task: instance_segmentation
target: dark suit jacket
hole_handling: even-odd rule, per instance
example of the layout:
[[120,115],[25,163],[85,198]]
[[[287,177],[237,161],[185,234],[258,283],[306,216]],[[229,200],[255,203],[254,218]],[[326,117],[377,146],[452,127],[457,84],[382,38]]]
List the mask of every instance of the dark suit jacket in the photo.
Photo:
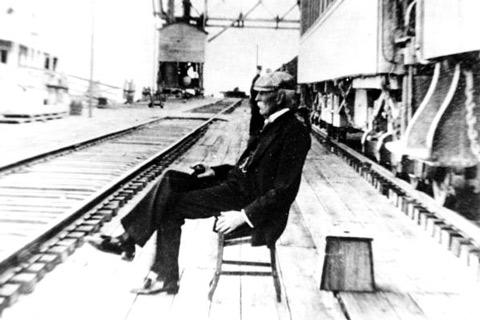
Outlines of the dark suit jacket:
[[[240,158],[236,166],[223,165],[214,168],[217,177],[225,177],[227,181],[236,187],[249,200],[249,204],[244,208],[247,216],[254,226],[252,245],[273,244],[282,233],[286,225],[290,207],[298,192],[302,170],[308,150],[310,149],[311,141],[309,129],[290,111],[281,116],[263,130],[257,139],[251,142]],[[245,174],[239,169],[238,164],[242,163],[250,154],[251,158]]]

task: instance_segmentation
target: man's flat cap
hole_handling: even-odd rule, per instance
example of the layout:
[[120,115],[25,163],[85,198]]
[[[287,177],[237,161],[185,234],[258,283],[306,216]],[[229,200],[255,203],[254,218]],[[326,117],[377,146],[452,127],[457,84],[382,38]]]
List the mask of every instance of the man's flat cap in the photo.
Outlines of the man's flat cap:
[[295,82],[293,77],[289,74],[285,72],[279,71],[275,72],[266,74],[262,76],[257,79],[254,85],[254,90],[259,91],[273,91],[277,89],[288,89],[295,90]]

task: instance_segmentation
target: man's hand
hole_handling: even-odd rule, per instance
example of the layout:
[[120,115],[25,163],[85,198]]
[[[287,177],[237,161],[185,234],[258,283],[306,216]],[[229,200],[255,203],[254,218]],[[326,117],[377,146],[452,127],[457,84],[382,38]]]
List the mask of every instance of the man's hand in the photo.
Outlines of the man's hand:
[[231,232],[246,222],[244,214],[240,211],[228,211],[224,212],[221,212],[220,216],[218,216],[216,226],[216,231],[222,233],[227,234]]
[[190,168],[194,170],[193,174],[195,174],[198,178],[211,177],[215,175],[215,173],[213,169],[209,166],[204,164],[198,163]]

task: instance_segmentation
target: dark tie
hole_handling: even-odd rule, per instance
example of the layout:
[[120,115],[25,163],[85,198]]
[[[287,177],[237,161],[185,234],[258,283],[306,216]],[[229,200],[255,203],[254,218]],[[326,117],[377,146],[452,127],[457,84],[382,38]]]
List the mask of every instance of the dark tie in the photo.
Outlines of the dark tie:
[[238,164],[238,168],[239,168],[241,172],[246,173],[249,166],[252,160],[256,149],[255,150],[251,150],[249,154]]
[[250,149],[247,156],[237,164],[237,167],[242,171],[240,172],[246,173],[249,166],[250,165],[258,146],[259,137],[256,137],[249,146],[248,148]]
[[270,122],[267,120],[265,120],[262,128],[261,131],[264,131],[265,129],[271,122]]

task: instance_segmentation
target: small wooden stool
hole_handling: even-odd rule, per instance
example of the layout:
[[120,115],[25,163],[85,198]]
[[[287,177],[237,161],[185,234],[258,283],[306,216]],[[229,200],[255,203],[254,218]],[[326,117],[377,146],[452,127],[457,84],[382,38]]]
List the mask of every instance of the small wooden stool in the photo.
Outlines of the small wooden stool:
[[375,291],[375,286],[373,264],[373,258],[371,242],[372,238],[365,238],[345,236],[327,236],[326,241],[325,258],[324,262],[320,289],[332,291],[359,291],[370,292]]
[[[276,293],[277,302],[281,302],[281,289],[276,264],[276,250],[275,245],[269,247],[270,255],[270,262],[245,261],[231,260],[224,260],[223,257],[224,247],[247,243],[251,243],[251,235],[245,234],[237,234],[234,232],[231,234],[225,235],[221,233],[218,233],[218,247],[216,269],[212,279],[210,282],[210,289],[208,295],[208,299],[211,301],[217,286],[221,274],[222,275],[238,275],[261,276],[272,276]],[[271,268],[271,271],[222,271],[222,264],[242,265],[264,267]]]

